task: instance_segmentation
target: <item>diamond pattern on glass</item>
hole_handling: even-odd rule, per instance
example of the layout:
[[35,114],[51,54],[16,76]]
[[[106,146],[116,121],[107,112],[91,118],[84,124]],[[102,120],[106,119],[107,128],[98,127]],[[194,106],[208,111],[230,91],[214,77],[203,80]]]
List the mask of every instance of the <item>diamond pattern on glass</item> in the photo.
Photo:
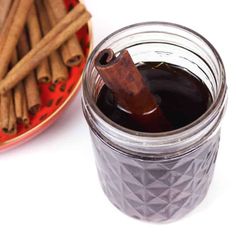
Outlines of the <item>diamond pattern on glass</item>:
[[92,133],[95,148],[96,160],[99,176],[103,190],[112,203],[123,212],[133,217],[140,219],[159,222],[175,220],[185,215],[199,204],[205,196],[209,187],[213,174],[219,143],[219,134],[217,134],[195,150],[180,158],[164,160],[155,160],[155,161],[136,159],[116,151],[103,143],[99,138]]

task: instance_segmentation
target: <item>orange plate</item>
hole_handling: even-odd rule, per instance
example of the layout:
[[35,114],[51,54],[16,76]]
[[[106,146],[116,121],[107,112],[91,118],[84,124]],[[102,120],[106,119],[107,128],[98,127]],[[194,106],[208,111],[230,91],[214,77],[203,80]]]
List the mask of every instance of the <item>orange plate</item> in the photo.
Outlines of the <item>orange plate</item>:
[[[81,78],[82,72],[86,62],[84,59],[80,66],[72,68],[68,79],[66,82],[60,83],[55,86],[52,84],[39,84],[41,94],[42,106],[40,112],[39,111],[35,117],[31,117],[31,122],[30,127],[26,128],[22,126],[18,126],[18,131],[16,135],[7,135],[1,132],[0,133],[0,152],[7,150],[23,143],[29,140],[46,129],[48,127],[56,120],[66,107],[72,100],[79,90],[81,83]],[[87,24],[77,32],[77,36],[83,49],[86,59],[92,47],[91,42],[92,35],[90,22]],[[65,3],[68,10],[78,3],[78,0],[65,0]]]

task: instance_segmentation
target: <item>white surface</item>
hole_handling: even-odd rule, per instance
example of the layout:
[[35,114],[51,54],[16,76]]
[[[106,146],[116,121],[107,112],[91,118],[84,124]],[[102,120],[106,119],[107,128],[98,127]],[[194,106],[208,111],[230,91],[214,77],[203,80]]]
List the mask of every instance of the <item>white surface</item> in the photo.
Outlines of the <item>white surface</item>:
[[179,221],[169,224],[152,224],[138,221],[126,216],[113,207],[102,192],[98,180],[87,126],[82,114],[79,95],[70,107],[56,123],[44,133],[28,143],[13,150],[0,155],[0,236],[54,236],[97,235],[110,236],[133,235],[137,236],[149,235],[180,236],[219,235],[235,235],[236,191],[236,159],[234,154],[236,146],[235,142],[236,122],[236,64],[235,60],[236,48],[235,8],[232,1],[180,0],[176,1],[154,0],[137,1],[129,0],[86,0],[86,4],[93,15],[95,45],[105,36],[115,30],[129,24],[149,20],[168,21],[182,24],[195,30],[202,34],[212,42],[221,55],[225,64],[229,89],[229,99],[228,110],[223,124],[221,144],[214,179],[207,197],[199,207],[186,217]]

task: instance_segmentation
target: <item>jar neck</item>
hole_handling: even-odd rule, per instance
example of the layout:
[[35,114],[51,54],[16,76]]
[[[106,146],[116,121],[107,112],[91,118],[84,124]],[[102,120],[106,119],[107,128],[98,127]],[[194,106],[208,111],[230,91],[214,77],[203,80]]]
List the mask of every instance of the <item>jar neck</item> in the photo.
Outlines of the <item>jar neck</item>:
[[[116,32],[104,39],[94,50],[89,59],[84,73],[83,84],[83,108],[85,116],[90,126],[95,133],[100,136],[102,140],[114,147],[124,151],[128,150],[137,153],[145,155],[163,156],[167,157],[189,151],[206,140],[218,130],[220,122],[224,113],[226,100],[226,89],[225,74],[223,64],[217,52],[208,41],[198,34],[184,27],[175,24],[154,22],[139,24],[127,27]],[[107,47],[112,48],[117,53],[125,48],[129,51],[135,63],[142,61],[163,61],[183,67],[187,69],[200,78],[207,86],[213,98],[213,102],[209,109],[198,119],[192,123],[180,129],[168,132],[158,133],[146,133],[130,130],[120,126],[109,119],[100,111],[96,105],[96,100],[102,86],[103,82],[94,67],[94,59],[99,51]]]

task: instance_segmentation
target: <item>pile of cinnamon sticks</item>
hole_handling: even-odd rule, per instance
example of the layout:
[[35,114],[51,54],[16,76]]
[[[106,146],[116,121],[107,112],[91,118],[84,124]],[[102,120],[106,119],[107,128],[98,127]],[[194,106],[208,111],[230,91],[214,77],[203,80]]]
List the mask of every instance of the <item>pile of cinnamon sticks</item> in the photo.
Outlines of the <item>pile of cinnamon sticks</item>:
[[80,64],[84,57],[83,52],[75,34],[90,18],[90,14],[82,4],[78,4],[68,13],[62,0],[0,0],[0,99],[0,124],[2,131],[8,134],[15,134],[17,131],[17,123],[21,123],[28,127],[30,121],[29,114],[34,115],[38,112],[41,106],[40,96],[38,86],[39,83],[57,83],[61,81],[65,81],[68,77],[68,67],[76,66]]

